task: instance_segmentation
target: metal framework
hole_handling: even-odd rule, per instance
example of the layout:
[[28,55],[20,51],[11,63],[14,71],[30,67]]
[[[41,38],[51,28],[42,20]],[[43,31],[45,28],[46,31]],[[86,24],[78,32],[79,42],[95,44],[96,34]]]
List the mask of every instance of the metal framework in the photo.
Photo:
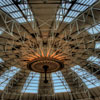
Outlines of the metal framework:
[[[75,65],[79,65],[93,75],[97,77],[98,80],[100,80],[100,66],[97,64],[93,63],[96,59],[100,58],[100,49],[95,49],[95,45],[96,41],[100,41],[100,27],[99,28],[99,29],[94,26],[98,25],[100,26],[100,18],[99,20],[100,15],[98,14],[100,10],[100,7],[97,6],[100,5],[100,0],[97,1],[91,5],[87,4],[82,3],[78,3],[77,0],[76,0],[72,2],[68,2],[64,0],[60,1],[48,1],[48,3],[41,3],[41,1],[40,0],[33,2],[31,0],[27,3],[25,1],[23,5],[25,6],[25,4],[29,4],[29,8],[23,8],[27,10],[26,16],[23,11],[18,4],[13,5],[18,8],[16,11],[10,12],[9,16],[3,9],[3,8],[14,4],[8,4],[1,6],[0,4],[0,19],[1,21],[0,26],[0,30],[4,32],[0,36],[0,57],[5,61],[1,63],[0,64],[0,75],[1,75],[8,69],[12,66],[20,67],[21,69],[22,70],[15,74],[6,87],[3,91],[0,91],[0,99],[3,100],[21,100],[25,99],[29,100],[34,99],[34,100],[47,99],[51,99],[58,100],[62,99],[67,100],[65,99],[74,100],[95,100],[95,99],[99,100],[100,98],[100,87],[93,89],[89,89],[79,76],[75,72],[70,69]],[[25,69],[26,64],[23,59],[20,58],[22,57],[26,57],[26,55],[34,53],[32,50],[36,51],[39,53],[41,51],[39,51],[41,47],[45,47],[46,46],[42,43],[46,41],[48,46],[46,47],[50,47],[55,49],[55,51],[59,49],[62,51],[59,51],[65,55],[66,55],[65,66],[63,70],[61,71],[67,83],[70,88],[71,92],[62,93],[58,94],[55,94],[53,88],[53,84],[51,74],[48,74],[48,77],[47,77],[50,82],[50,84],[43,84],[44,76],[45,75],[41,74],[39,82],[39,87],[38,92],[37,94],[33,94],[23,93],[21,91],[27,78],[29,74],[29,70]],[[44,4],[42,5],[56,4],[55,14],[51,14],[55,16],[49,17],[45,20],[37,14],[36,13],[35,7],[32,6],[35,4],[40,5]],[[86,6],[85,10],[81,11],[72,8],[76,5],[76,4],[82,6]],[[32,21],[33,15],[31,15],[31,21],[28,21],[27,17],[28,13],[29,9],[30,9],[34,15],[34,22]],[[21,13],[23,17],[13,18],[11,15],[11,13],[19,12]],[[99,34],[92,34],[87,31],[92,28],[95,27]],[[20,18],[25,18],[26,21],[25,23],[20,23],[16,20]],[[87,59],[91,56],[96,56],[97,58],[92,61],[88,61]],[[80,13],[75,17],[76,16],[72,16],[76,13],[68,14],[72,11]],[[61,80],[62,84],[65,86],[60,74],[56,74]],[[74,20],[69,21],[68,22],[67,18],[71,18]],[[66,8],[66,5],[69,5],[70,3],[70,8]],[[46,37],[44,32],[48,32],[48,34]],[[65,20],[66,18],[67,22],[65,24]],[[39,7],[42,8],[39,5],[36,9]],[[93,28],[91,32],[94,32]],[[29,24],[25,25],[26,22]],[[95,85],[96,80],[93,84]],[[44,2],[47,2],[47,1],[44,0]],[[13,3],[15,3],[14,0]],[[86,76],[89,77],[89,75]],[[47,26],[46,28],[44,27]]]

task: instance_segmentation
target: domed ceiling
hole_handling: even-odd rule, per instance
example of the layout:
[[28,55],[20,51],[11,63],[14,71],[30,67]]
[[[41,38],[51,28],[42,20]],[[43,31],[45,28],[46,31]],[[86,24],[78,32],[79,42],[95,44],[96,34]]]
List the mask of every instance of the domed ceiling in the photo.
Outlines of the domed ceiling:
[[0,0],[0,100],[48,100],[79,100],[100,100],[100,0],[5,0]]

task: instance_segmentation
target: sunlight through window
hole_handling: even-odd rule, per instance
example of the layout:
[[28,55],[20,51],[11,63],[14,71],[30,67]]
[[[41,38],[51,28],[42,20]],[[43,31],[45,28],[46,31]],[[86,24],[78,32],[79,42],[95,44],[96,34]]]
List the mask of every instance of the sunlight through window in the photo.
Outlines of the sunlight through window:
[[[32,12],[29,7],[27,3],[25,4],[20,4],[19,6],[21,10],[22,10],[23,14],[21,13],[17,7],[16,8],[16,4],[15,6],[13,2],[9,0],[5,1],[6,0],[0,0],[0,6],[3,11],[7,13],[18,22],[21,23],[25,23],[27,18],[28,21],[33,21],[33,16]],[[26,20],[23,16],[23,15],[24,14],[26,16]],[[9,5],[10,6],[5,6],[5,5]],[[27,1],[28,0],[24,1],[27,2]]]
[[70,89],[63,76],[61,72],[59,71],[55,73],[52,73],[52,78],[54,87],[54,91],[55,93],[66,92],[70,92]]
[[0,27],[0,35],[4,33],[3,32],[6,30],[4,28]]
[[100,49],[100,41],[97,41],[95,44],[95,49]]
[[100,24],[96,25],[92,27],[87,30],[89,34],[98,34],[100,31]]
[[88,88],[92,88],[100,86],[100,81],[94,76],[88,72],[83,68],[82,68],[78,65],[75,66],[71,68],[71,69],[78,74],[78,75],[86,85]]
[[4,60],[0,58],[0,63],[4,62]]
[[[65,3],[65,1],[62,1],[63,2],[61,8],[58,10],[58,12],[57,12],[56,20],[58,20],[58,17],[57,16],[59,16],[59,21],[62,21],[63,20],[63,16],[65,16],[64,22],[67,22],[69,23],[72,22],[79,14],[81,14],[83,11],[85,11],[86,9],[89,8],[93,3],[95,3],[97,0],[77,0],[77,2],[74,4],[69,12],[68,11],[72,4],[72,2],[70,1],[71,2]],[[66,15],[66,13],[69,13]],[[66,15],[66,16],[65,15]]]
[[13,77],[20,69],[13,66],[14,67],[12,67],[8,70],[7,70],[3,73],[4,74],[0,76],[0,90],[4,90],[7,85],[9,82]]
[[100,58],[98,58],[94,56],[90,56],[87,60],[88,61],[90,61],[94,63],[95,64],[99,65],[100,67]]
[[39,83],[40,74],[39,73],[31,72],[30,73],[26,81],[22,90],[23,93],[38,93],[38,89]]

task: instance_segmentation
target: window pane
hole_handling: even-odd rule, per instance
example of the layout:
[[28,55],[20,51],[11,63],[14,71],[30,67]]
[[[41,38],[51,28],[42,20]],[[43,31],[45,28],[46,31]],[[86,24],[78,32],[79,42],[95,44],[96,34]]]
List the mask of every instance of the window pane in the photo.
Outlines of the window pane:
[[95,45],[95,49],[100,49],[100,42],[96,42]]
[[3,32],[6,30],[4,28],[0,27],[0,35],[4,33]]
[[83,68],[82,68],[78,65],[75,66],[71,68],[71,69],[79,75],[79,76],[86,85],[88,88],[93,88],[99,86],[100,86],[100,81],[94,76],[88,72]]
[[22,90],[22,92],[29,93],[38,93],[38,89],[39,83],[40,74],[39,73],[31,72],[30,73],[26,81]]
[[100,58],[98,58],[94,56],[90,56],[87,60],[88,61],[90,61],[94,63],[95,64],[99,65],[100,67]]
[[[18,22],[21,23],[25,23],[26,21],[26,20],[23,16],[23,15],[16,6],[17,5],[13,5],[15,4],[10,0],[5,0],[7,1],[3,0],[0,0],[0,6],[2,10],[8,14]],[[19,6],[22,11],[25,15],[28,21],[33,21],[33,15],[32,12],[28,6],[27,1],[28,0],[25,0],[26,4],[20,4]],[[5,6],[5,5],[9,5],[10,6]],[[30,18],[28,18],[29,16]],[[32,18],[31,18],[31,17],[32,17]]]
[[[77,16],[88,8],[94,3],[98,0],[77,0],[76,4],[73,5],[73,6],[69,12],[66,16],[64,20],[65,22],[69,23],[73,21]],[[58,10],[57,15],[58,16],[59,14],[60,18],[59,21],[62,21],[63,18],[61,17],[62,15],[65,16],[65,15],[70,7],[71,7],[72,3],[70,2],[71,3],[67,3],[65,4],[64,0],[62,1],[62,5],[60,9]],[[58,17],[56,17],[57,19],[55,20],[58,20]],[[71,1],[72,0],[70,0],[70,1]]]
[[9,82],[12,78],[20,69],[15,67],[11,67],[10,69],[5,71],[3,74],[3,75],[0,76],[0,90],[4,90],[4,89]]
[[89,34],[98,34],[100,31],[100,24],[96,25],[92,27],[87,30]]
[[0,63],[4,62],[4,60],[0,58]]
[[52,73],[52,78],[54,86],[54,91],[55,93],[62,92],[70,92],[70,89],[63,76],[61,72],[59,71],[60,72]]

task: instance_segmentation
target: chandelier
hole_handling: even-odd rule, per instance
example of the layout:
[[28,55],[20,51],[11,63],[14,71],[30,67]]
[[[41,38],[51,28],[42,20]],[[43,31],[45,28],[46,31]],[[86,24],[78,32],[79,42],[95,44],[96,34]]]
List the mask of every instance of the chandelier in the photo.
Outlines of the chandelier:
[[63,62],[65,58],[65,56],[63,56],[63,53],[58,53],[58,54],[56,53],[60,51],[58,50],[54,51],[56,52],[50,53],[52,51],[50,48],[45,54],[44,51],[40,49],[40,54],[36,52],[34,52],[34,55],[30,54],[32,55],[28,55],[27,60],[28,60],[27,67],[28,69],[32,71],[41,73],[45,73],[45,78],[44,83],[48,83],[47,77],[47,73],[50,73],[58,71],[64,68],[64,66]]

